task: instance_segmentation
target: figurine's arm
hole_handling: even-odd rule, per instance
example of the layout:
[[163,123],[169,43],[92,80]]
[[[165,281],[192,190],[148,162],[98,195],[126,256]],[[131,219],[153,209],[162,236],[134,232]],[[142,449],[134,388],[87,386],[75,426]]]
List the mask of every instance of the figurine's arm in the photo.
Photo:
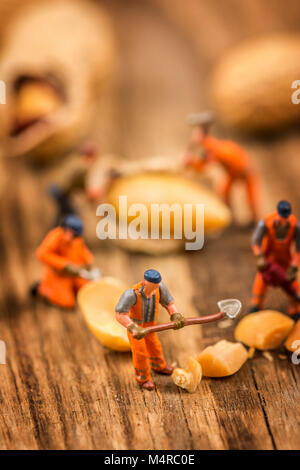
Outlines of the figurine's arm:
[[87,169],[83,166],[81,162],[79,161],[78,165],[79,165],[77,168],[73,169],[73,170],[64,181],[63,188],[64,193],[68,195],[70,195],[73,193],[78,190],[84,190],[85,188],[85,181],[87,173]]
[[260,220],[257,224],[254,230],[252,238],[252,249],[255,256],[261,255],[262,253],[262,245],[263,239],[265,235],[267,232],[267,227],[264,221],[265,220]]
[[175,329],[178,329],[184,326],[185,322],[185,320],[184,316],[180,313],[179,313],[176,305],[174,301],[174,299],[167,288],[163,282],[161,282],[159,286],[160,294],[160,302],[163,307],[167,310],[170,316],[170,319],[176,323]]
[[263,270],[267,267],[267,263],[262,249],[263,238],[267,232],[267,227],[264,221],[265,220],[260,220],[257,224],[252,237],[252,249],[254,254],[256,258],[256,263],[257,267],[259,270]]
[[300,264],[300,222],[297,222],[297,224],[295,230],[295,252],[292,261],[292,265],[297,266],[299,266]]
[[202,147],[206,154],[206,161],[209,162],[214,161],[216,157],[224,151],[224,142],[221,141],[212,136],[208,135],[207,135],[203,138],[202,143]]
[[113,168],[111,171],[104,171],[100,178],[99,179],[95,185],[95,183],[91,186],[88,185],[86,188],[86,192],[88,200],[91,202],[99,201],[103,201],[106,199],[112,184],[115,178],[112,176],[113,172]]
[[196,171],[202,171],[202,170],[208,162],[206,158],[202,158],[198,155],[197,154],[197,150],[189,149],[188,150],[184,156],[184,165],[185,167],[189,167]]
[[69,260],[63,256],[57,254],[61,239],[60,232],[59,234],[58,229],[54,229],[47,235],[37,250],[36,253],[37,258],[43,263],[59,271],[63,271],[69,262]]
[[119,323],[129,330],[135,339],[142,339],[147,333],[147,329],[142,327],[137,324],[130,318],[129,313],[130,308],[136,303],[137,299],[137,295],[133,289],[127,289],[122,295],[115,309],[116,318]]
[[82,254],[82,260],[83,260],[82,264],[88,266],[93,264],[94,262],[94,257],[93,255],[87,247],[84,242],[82,238],[81,237],[80,242],[81,242],[80,251]]
[[[203,132],[197,128],[192,136],[189,146],[184,158],[185,165],[191,167],[197,171],[201,171],[205,166],[214,161],[216,156],[220,150],[221,143],[213,137],[209,136],[203,136]],[[202,151],[202,155],[199,155],[199,151]]]
[[166,286],[162,281],[159,286],[160,296],[160,304],[168,311],[169,315],[172,315],[173,313],[177,313],[178,311],[175,304],[173,296],[171,294]]
[[132,289],[127,289],[121,296],[117,305],[115,308],[115,312],[117,321],[127,329],[130,325],[134,323],[131,319],[129,315],[130,308],[135,304],[137,300],[137,296],[134,290]]
[[295,229],[295,237],[294,235],[295,241],[295,252],[292,258],[291,264],[288,269],[286,275],[287,273],[287,279],[291,282],[295,281],[297,279],[298,267],[300,263],[300,223],[298,222]]

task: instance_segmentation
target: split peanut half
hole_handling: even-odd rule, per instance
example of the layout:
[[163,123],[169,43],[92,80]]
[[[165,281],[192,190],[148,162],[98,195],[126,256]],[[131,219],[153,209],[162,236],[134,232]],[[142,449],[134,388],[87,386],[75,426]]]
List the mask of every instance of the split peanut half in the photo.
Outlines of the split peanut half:
[[130,347],[127,335],[127,330],[117,322],[115,315],[115,308],[122,293],[126,290],[127,286],[117,279],[109,277],[104,277],[99,280],[90,282],[80,289],[77,296],[78,304],[86,322],[89,328],[99,341],[108,348],[117,351],[129,351]]
[[298,349],[299,351],[300,345],[300,320],[298,320],[293,327],[288,336],[285,342],[285,346],[288,351],[294,352]]
[[293,327],[294,321],[287,316],[279,312],[271,310],[267,310],[247,315],[240,321],[236,328],[234,333],[235,339],[247,345],[247,346],[262,350],[276,349],[284,340],[288,335]]
[[202,376],[202,370],[201,366],[197,360],[192,357],[190,357],[188,361],[187,365],[185,369],[179,368],[175,368],[172,375],[172,378],[175,384],[191,393],[195,392],[195,391],[201,380]]
[[246,348],[240,343],[235,343],[224,340],[222,340],[213,345],[209,346],[202,351],[197,358],[198,361],[202,367],[203,376],[214,377],[222,377],[229,376],[237,372],[248,359],[248,354]]
[[[203,228],[205,236],[214,236],[224,230],[231,221],[231,212],[219,197],[206,187],[188,176],[170,172],[166,171],[151,171],[122,176],[114,181],[108,194],[108,202],[115,207],[118,221],[128,226],[132,223],[136,224],[138,219],[141,233],[150,238],[146,239],[140,238],[136,240],[130,239],[117,241],[123,247],[133,251],[140,251],[153,254],[173,251],[184,247],[184,242],[193,242],[195,237],[195,230],[199,238]],[[163,220],[162,213],[155,212],[163,205],[171,210],[168,219],[170,231],[170,239],[163,239]],[[127,208],[134,208],[134,216],[120,211],[120,197],[126,197]],[[204,212],[204,220],[199,211],[199,204],[203,204]],[[175,236],[179,227],[182,232],[182,237]],[[153,239],[151,231],[156,234],[158,239]],[[187,239],[191,234],[193,238]]]

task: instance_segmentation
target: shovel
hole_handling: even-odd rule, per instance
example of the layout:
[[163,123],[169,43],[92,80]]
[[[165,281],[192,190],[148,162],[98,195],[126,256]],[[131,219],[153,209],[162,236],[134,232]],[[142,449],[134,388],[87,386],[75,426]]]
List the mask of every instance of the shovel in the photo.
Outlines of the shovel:
[[[218,302],[217,304],[220,310],[218,313],[206,316],[198,317],[190,317],[185,319],[185,326],[208,323],[221,320],[226,316],[231,319],[236,318],[240,311],[242,306],[241,302],[237,299],[225,299]],[[174,329],[175,322],[170,322],[162,324],[148,327],[147,328],[147,332],[146,334],[159,332],[171,329]]]

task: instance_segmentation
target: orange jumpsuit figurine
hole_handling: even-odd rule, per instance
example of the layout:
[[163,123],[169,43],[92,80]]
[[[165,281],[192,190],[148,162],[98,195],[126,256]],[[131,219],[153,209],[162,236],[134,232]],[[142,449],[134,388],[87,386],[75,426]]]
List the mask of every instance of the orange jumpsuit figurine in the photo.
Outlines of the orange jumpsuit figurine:
[[[296,294],[291,300],[289,313],[294,319],[298,319],[300,311],[299,298],[299,288],[297,280],[297,276],[300,259],[300,224],[292,213],[290,203],[286,201],[280,201],[277,205],[277,211],[268,215],[263,219],[258,222],[253,235],[252,244],[253,252],[256,258],[256,262],[258,271],[256,275],[253,287],[251,306],[250,312],[254,312],[261,309],[268,286],[264,277],[264,272],[268,269],[268,265],[279,266],[279,270],[285,272],[287,282],[290,283],[291,288]],[[292,252],[292,248],[295,243],[295,253]]]
[[184,318],[182,314],[178,313],[174,300],[167,288],[163,283],[160,273],[153,269],[148,269],[144,274],[144,280],[123,293],[116,307],[116,318],[127,330],[132,352],[132,356],[136,380],[143,389],[152,390],[155,388],[154,384],[151,380],[150,369],[160,374],[171,375],[173,371],[172,367],[166,363],[163,353],[161,345],[156,333],[151,333],[146,335],[147,327],[157,324],[158,308],[159,304],[166,308],[170,316],[171,320],[175,322],[174,329],[178,329],[184,326]]
[[69,215],[64,220],[62,225],[51,230],[47,235],[37,250],[36,256],[44,265],[41,282],[36,285],[32,290],[33,295],[39,295],[51,303],[64,308],[74,308],[76,299],[76,291],[88,281],[80,276],[80,272],[84,269],[88,269],[93,262],[93,256],[87,248],[81,236],[83,229],[83,225],[80,219],[74,215]]
[[202,171],[205,166],[209,164],[217,163],[221,165],[227,174],[226,178],[220,187],[220,193],[226,204],[230,206],[230,196],[233,185],[238,181],[242,181],[246,188],[250,208],[253,222],[257,220],[258,186],[258,178],[251,167],[248,154],[238,145],[234,142],[225,140],[220,140],[208,134],[209,129],[213,121],[213,115],[209,112],[205,112],[198,114],[190,115],[188,119],[190,124],[196,127],[193,133],[189,148],[184,157],[185,165],[190,167],[197,171]]

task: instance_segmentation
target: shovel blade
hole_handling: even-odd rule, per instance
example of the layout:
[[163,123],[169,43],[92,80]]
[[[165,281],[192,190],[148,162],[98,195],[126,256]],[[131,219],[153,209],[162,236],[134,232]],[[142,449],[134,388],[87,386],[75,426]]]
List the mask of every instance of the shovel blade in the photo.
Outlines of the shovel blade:
[[226,314],[226,316],[232,319],[236,318],[240,311],[242,306],[240,300],[236,299],[225,299],[218,302],[218,306],[220,310]]

